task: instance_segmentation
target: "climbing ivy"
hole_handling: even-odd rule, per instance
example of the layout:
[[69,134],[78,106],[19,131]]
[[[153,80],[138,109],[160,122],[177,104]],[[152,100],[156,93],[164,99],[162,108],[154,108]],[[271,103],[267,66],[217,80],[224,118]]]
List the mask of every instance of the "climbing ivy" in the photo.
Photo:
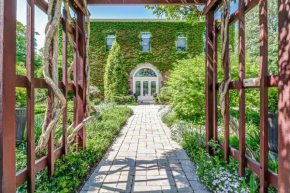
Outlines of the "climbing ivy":
[[[104,76],[106,63],[109,52],[106,47],[106,39],[107,35],[116,34],[116,40],[120,46],[124,59],[124,68],[128,77],[131,70],[135,68],[138,64],[147,62],[152,64],[158,68],[162,74],[172,69],[174,63],[178,60],[190,58],[204,52],[204,43],[205,23],[203,22],[192,24],[181,22],[92,22],[91,25],[90,54],[91,76],[91,84],[97,86],[104,94]],[[141,38],[140,36],[141,32],[151,32],[151,38],[150,42],[151,46],[151,50],[147,52],[141,52]],[[185,33],[187,38],[187,51],[176,51],[176,43],[178,33]]]

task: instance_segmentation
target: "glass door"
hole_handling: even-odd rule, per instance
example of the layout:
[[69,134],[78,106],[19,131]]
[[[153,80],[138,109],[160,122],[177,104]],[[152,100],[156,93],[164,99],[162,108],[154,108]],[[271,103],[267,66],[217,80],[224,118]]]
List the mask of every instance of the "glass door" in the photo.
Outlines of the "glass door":
[[151,81],[151,87],[150,85],[151,91],[151,96],[154,96],[155,93],[156,95],[157,91],[157,86],[156,81]]
[[146,77],[141,79],[141,78],[134,81],[134,93],[138,100],[143,101],[153,101],[154,99],[154,94],[157,93],[158,93],[158,89],[157,80],[152,79],[154,78],[148,78]]
[[143,81],[143,96],[145,97],[149,96],[149,82],[147,81]]
[[135,87],[135,93],[137,97],[140,97],[141,95],[141,81],[136,81],[135,84],[136,89]]

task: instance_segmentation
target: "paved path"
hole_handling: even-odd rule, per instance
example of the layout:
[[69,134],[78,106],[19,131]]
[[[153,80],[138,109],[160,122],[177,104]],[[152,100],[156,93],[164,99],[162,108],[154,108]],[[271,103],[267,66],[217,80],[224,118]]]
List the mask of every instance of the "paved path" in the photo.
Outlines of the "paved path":
[[132,107],[135,113],[129,119],[127,123],[121,131],[118,137],[107,154],[100,163],[82,189],[81,193],[90,192],[153,192],[199,192],[197,193],[208,192],[198,180],[193,163],[189,159],[185,151],[174,141],[170,137],[170,130],[161,120],[158,114],[159,106],[149,105]]

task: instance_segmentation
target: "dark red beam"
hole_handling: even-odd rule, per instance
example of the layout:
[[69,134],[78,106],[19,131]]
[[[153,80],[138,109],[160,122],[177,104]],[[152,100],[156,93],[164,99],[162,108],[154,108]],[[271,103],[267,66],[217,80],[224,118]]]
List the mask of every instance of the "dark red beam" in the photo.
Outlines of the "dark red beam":
[[[68,42],[68,35],[67,28],[67,24],[69,23],[65,22],[66,25],[63,26],[63,48],[62,52],[63,56],[62,75],[63,86],[63,93],[66,100],[67,102],[68,98],[68,94],[67,87],[68,82],[67,63],[68,63],[67,60]],[[66,155],[68,154],[67,137],[67,103],[66,105],[63,114],[63,142],[63,154]],[[66,10],[63,9],[64,21],[67,21],[67,15]]]
[[[257,5],[259,4],[259,0],[250,0],[246,1],[244,7],[245,5],[244,13],[245,11],[245,14],[249,12],[251,10]],[[236,22],[237,20],[238,22],[239,16],[239,12],[238,8],[235,12],[230,15],[229,23],[230,25]],[[220,31],[220,25],[218,28],[218,34]]]
[[[29,85],[30,84],[28,79],[27,76],[20,75],[16,75],[16,87],[18,87],[27,88]],[[48,89],[49,87],[45,81],[44,79],[36,78],[34,80],[35,85],[33,86],[38,89]],[[74,87],[72,83],[67,83],[67,90],[74,90]],[[59,82],[59,88],[63,89],[64,87],[64,86],[63,82]]]
[[27,88],[27,161],[28,181],[27,179],[28,192],[31,193],[35,191],[35,142],[34,119],[35,92],[34,83],[34,72],[35,40],[35,34],[34,27],[35,29],[34,20],[35,0],[27,0],[27,58],[26,62],[27,66],[27,78],[29,82],[29,86]]
[[218,4],[221,4],[221,1],[219,0],[208,0],[205,8],[203,9],[202,14],[204,14],[204,15],[208,13],[209,11],[210,10],[215,6]]
[[88,5],[206,5],[207,1],[208,0],[187,0],[181,1],[183,0],[169,0],[171,1],[165,0],[87,0]]
[[16,0],[1,0],[0,3],[0,192],[15,192],[16,188],[16,179],[15,175],[16,171],[15,162],[16,161],[15,154],[15,143],[16,145],[15,136],[15,116],[15,82],[16,38]]
[[[78,10],[82,12],[83,15],[87,15],[86,12],[83,7],[83,3],[80,3],[79,0],[70,0],[70,5],[72,9],[73,7],[73,9],[76,13]],[[80,0],[82,1],[84,0]]]
[[279,73],[279,95],[278,106],[279,118],[278,137],[279,161],[278,166],[279,174],[279,187],[278,189],[279,193],[284,193],[289,192],[290,186],[290,134],[290,103],[289,105],[290,97],[290,73],[289,75],[290,67],[290,14],[289,16],[290,8],[290,0],[278,0],[278,31],[279,59],[278,63]]
[[214,114],[213,109],[214,109],[213,104],[214,106],[213,99],[214,99],[212,85],[213,85],[214,67],[214,32],[213,34],[214,28],[213,30],[214,22],[214,12],[215,11],[211,10],[207,13],[206,34],[206,38],[207,36],[206,43],[206,64],[205,68],[206,70],[205,74],[206,80],[206,107],[205,105],[206,111],[206,148],[207,152],[211,151],[209,146],[208,143],[211,139],[213,139],[214,132],[213,119]]
[[[251,10],[257,5],[258,5],[259,1],[260,0],[248,0],[247,2],[246,0],[244,7],[245,5],[245,13],[247,13]],[[232,14],[231,15],[229,21],[230,24],[232,24],[236,22],[239,18],[239,10],[237,10]]]
[[[245,135],[245,90],[242,86],[239,90],[239,150],[240,154],[239,159],[239,175],[244,177],[245,175],[245,151],[246,153],[245,140],[246,136]],[[239,16],[239,79],[240,85],[243,85],[243,82],[245,78],[245,5],[244,0],[239,0],[238,3],[239,3],[239,7],[238,9],[240,13]]]
[[[272,76],[268,76],[267,79],[267,87],[278,87],[278,76],[276,75]],[[240,89],[241,86],[239,81],[232,81],[231,83],[230,81],[229,89]],[[259,82],[256,86],[248,87],[244,87],[243,85],[243,88],[251,89],[255,88],[259,88],[260,86],[260,79]],[[218,90],[220,85],[220,83],[216,85],[216,90]]]
[[268,143],[268,87],[267,83],[268,67],[268,35],[267,4],[267,0],[260,0],[259,7],[260,42],[260,192],[264,192],[264,193],[268,192],[268,183],[267,179],[268,163],[268,154],[269,150]]

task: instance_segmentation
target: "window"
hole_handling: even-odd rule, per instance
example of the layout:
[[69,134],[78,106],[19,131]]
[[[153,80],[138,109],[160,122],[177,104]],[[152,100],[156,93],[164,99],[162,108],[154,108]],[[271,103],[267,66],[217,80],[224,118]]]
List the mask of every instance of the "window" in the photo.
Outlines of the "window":
[[177,51],[186,51],[186,34],[184,33],[179,33],[177,37],[176,47],[177,45]]
[[141,81],[136,81],[136,96],[140,96],[141,92]]
[[150,51],[150,40],[151,34],[149,33],[141,33],[142,42],[141,40],[142,51]]
[[107,50],[110,50],[116,38],[116,36],[114,35],[108,35],[106,39],[107,46]]
[[154,96],[155,92],[156,94],[157,89],[156,88],[157,86],[156,81],[151,81],[151,96]]
[[144,69],[140,69],[135,75],[135,77],[157,77],[156,73],[151,69],[147,68],[142,68]]

